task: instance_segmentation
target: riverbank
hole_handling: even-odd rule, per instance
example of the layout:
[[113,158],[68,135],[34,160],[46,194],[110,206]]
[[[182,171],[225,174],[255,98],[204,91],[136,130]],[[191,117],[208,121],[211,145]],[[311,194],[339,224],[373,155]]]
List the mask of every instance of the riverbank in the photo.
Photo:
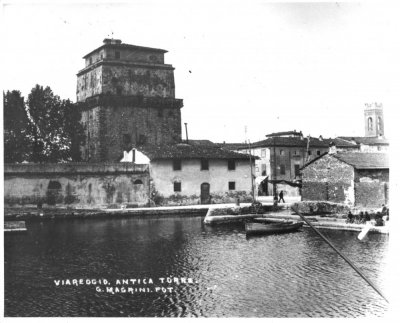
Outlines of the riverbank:
[[[237,208],[236,204],[212,204],[210,205],[201,205],[158,207],[134,208],[92,209],[46,208],[41,209],[31,208],[5,208],[4,213],[4,221],[25,221],[29,222],[34,221],[62,220],[79,219],[110,218],[118,218],[179,217],[203,217],[205,218],[210,209],[224,210]],[[290,210],[291,203],[280,203],[274,212],[272,203],[264,202],[262,212],[257,215],[253,214],[243,214],[233,215],[225,214],[225,218],[220,219],[219,223],[229,223],[252,218],[258,216],[279,220],[288,220],[301,221],[301,218]],[[317,228],[351,231],[361,231],[365,226],[365,224],[346,223],[346,217],[341,214],[331,214],[329,215],[308,215],[307,219]],[[389,233],[389,221],[384,227],[372,227],[370,232]],[[240,209],[245,209],[250,206],[250,203],[240,203]]]

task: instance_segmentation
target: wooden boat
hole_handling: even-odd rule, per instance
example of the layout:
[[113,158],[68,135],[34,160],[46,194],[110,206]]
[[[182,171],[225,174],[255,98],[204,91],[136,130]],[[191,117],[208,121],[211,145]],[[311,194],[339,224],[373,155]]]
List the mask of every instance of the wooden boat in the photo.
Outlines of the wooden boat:
[[246,223],[246,234],[270,234],[285,233],[292,232],[297,230],[303,226],[303,222],[296,222],[274,223],[261,223],[249,222],[251,223]]

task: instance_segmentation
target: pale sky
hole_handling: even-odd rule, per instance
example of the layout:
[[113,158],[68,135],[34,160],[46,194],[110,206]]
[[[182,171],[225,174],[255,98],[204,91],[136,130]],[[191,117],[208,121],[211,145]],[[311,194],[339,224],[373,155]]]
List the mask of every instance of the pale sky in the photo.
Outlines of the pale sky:
[[35,84],[48,85],[62,98],[76,101],[76,73],[84,67],[83,55],[102,45],[103,38],[113,37],[129,44],[167,49],[165,62],[175,67],[176,97],[183,99],[182,122],[188,122],[189,138],[208,139],[218,142],[243,142],[247,136],[251,141],[263,140],[268,132],[302,130],[305,135],[332,137],[340,135],[364,135],[363,109],[365,103],[378,102],[383,104],[385,117],[386,135],[390,137],[390,121],[397,117],[399,82],[399,53],[397,5],[390,3],[286,3],[262,1],[133,1],[110,2],[104,1],[55,1],[3,1],[2,34],[2,72],[3,90],[18,89],[26,96]]

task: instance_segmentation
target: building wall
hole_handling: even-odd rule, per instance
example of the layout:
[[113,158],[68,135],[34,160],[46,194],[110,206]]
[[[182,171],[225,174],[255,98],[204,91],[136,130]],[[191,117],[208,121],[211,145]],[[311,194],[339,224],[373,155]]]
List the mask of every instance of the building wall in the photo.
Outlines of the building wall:
[[[210,183],[211,203],[222,203],[235,202],[238,197],[243,201],[251,201],[251,182],[249,161],[243,160],[236,160],[236,170],[228,170],[227,160],[209,160],[209,170],[200,170],[200,159],[189,159],[187,160],[182,160],[182,167],[180,171],[174,171],[173,168],[172,160],[157,160],[151,162],[150,172],[154,189],[160,200],[162,200],[162,204],[168,205],[191,204],[200,204],[200,188],[202,183]],[[174,192],[174,181],[181,182],[181,193]],[[235,190],[229,190],[228,182],[235,182]]]
[[90,66],[90,65],[102,60],[115,60],[115,53],[117,50],[120,54],[120,61],[128,61],[145,63],[158,64],[164,64],[164,53],[160,52],[156,52],[152,50],[137,49],[111,48],[106,47],[98,51],[93,52],[90,56],[86,57],[85,62],[86,66]]
[[[147,205],[149,200],[149,178],[148,165],[135,165],[131,163],[101,164],[67,163],[63,164],[5,164],[4,183],[4,197],[5,205],[36,205],[40,202],[44,204],[80,207],[105,207],[111,204],[132,204],[140,206]],[[142,184],[135,182],[140,180]]]
[[369,169],[365,170],[356,170],[355,175],[355,203],[357,206],[370,207],[374,207],[379,208],[383,204],[389,204],[389,170]]
[[375,153],[383,152],[381,153],[385,152],[387,153],[389,149],[389,145],[368,145],[360,144],[360,151],[363,152],[377,152]]
[[103,94],[103,65],[99,65],[91,69],[87,70],[84,74],[78,75],[77,80],[77,87],[76,91],[77,95],[77,102],[83,102],[85,99],[95,95]]
[[129,95],[140,95],[148,97],[162,97],[175,98],[175,88],[173,68],[169,65],[141,65],[125,62],[119,62],[117,63],[103,63],[83,71],[78,74],[77,85],[77,101],[82,102],[86,99],[94,95],[100,94]]
[[355,201],[354,194],[354,171],[353,167],[336,159],[330,155],[326,155],[302,169],[302,196],[303,200],[318,201],[328,201],[353,205]]

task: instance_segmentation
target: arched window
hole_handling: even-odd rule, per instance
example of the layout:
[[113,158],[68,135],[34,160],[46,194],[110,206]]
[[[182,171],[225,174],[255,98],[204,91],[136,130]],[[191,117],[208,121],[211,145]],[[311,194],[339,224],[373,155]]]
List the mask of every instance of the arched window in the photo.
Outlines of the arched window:
[[368,130],[371,131],[373,130],[372,117],[369,117],[368,120]]
[[137,180],[135,180],[134,183],[136,185],[141,185],[144,183],[139,179]]
[[377,124],[377,130],[380,131],[382,130],[382,122],[381,117],[378,117]]

